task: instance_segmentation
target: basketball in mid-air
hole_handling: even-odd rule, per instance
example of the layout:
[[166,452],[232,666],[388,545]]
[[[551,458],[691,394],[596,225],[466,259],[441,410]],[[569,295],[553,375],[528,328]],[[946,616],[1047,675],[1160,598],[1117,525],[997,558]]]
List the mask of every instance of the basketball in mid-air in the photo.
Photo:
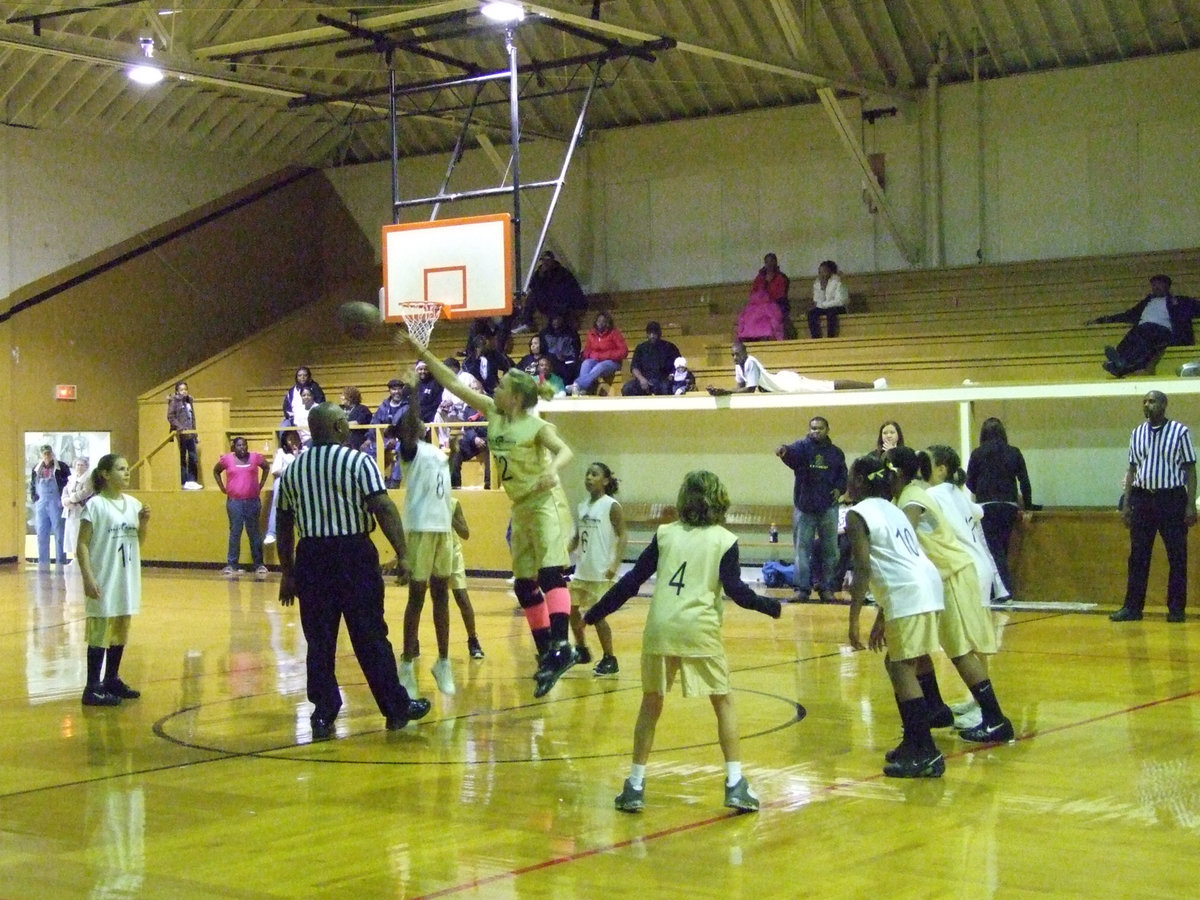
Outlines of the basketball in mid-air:
[[351,301],[343,304],[338,308],[337,319],[344,332],[352,338],[361,339],[368,337],[372,332],[382,321],[382,316],[377,305],[361,301]]

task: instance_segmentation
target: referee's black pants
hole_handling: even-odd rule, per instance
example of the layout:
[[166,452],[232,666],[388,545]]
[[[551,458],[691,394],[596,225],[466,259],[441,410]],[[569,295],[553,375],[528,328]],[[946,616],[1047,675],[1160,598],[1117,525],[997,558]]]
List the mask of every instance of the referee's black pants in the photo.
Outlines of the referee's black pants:
[[1168,564],[1167,606],[1169,611],[1182,613],[1186,607],[1187,584],[1187,491],[1183,487],[1152,491],[1134,487],[1130,493],[1130,549],[1125,607],[1141,612],[1144,608],[1154,540],[1157,534],[1161,534],[1166,549]]
[[344,617],[354,651],[380,711],[386,717],[404,716],[410,699],[398,678],[396,662],[384,615],[384,587],[377,550],[366,534],[346,537],[302,539],[298,544],[294,574],[303,630],[307,643],[307,696],[315,707],[314,716],[330,722],[337,714],[341,701],[335,670],[336,649],[340,620]]

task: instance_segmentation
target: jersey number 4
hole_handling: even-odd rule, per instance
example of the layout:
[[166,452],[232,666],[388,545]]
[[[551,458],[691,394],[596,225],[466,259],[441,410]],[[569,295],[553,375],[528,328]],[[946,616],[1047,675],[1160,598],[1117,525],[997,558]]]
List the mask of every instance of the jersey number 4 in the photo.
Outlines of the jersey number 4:
[[668,584],[675,588],[677,597],[681,593],[685,586],[685,576],[687,563],[685,560],[669,579]]

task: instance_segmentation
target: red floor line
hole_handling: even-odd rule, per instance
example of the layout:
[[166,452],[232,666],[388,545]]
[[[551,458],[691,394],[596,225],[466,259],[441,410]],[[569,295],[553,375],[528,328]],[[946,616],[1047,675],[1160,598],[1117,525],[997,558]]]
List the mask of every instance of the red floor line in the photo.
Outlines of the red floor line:
[[[684,833],[725,821],[738,815],[732,813],[714,816],[586,850],[554,857],[529,865],[415,896],[413,900],[427,900],[456,894],[553,867],[586,859],[600,854],[625,848],[640,842],[652,841]],[[1018,736],[1016,740],[1023,741],[1093,724],[1109,719],[1185,699],[1200,696],[1200,688],[1182,694],[1150,701],[1077,721],[1030,732]],[[841,781],[828,785],[812,794],[809,801],[847,788],[869,783],[884,777],[881,772],[849,781]],[[949,758],[958,757],[997,745],[979,745],[964,748],[960,751],[945,755]],[[795,804],[795,800],[779,799],[761,804],[764,810]]]

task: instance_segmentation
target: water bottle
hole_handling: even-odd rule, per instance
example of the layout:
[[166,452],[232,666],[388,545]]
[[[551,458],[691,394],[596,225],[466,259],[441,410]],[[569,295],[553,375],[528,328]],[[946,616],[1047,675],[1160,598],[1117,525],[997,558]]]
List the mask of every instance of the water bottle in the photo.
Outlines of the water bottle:
[[768,534],[770,543],[778,543],[779,539],[779,534],[778,529],[775,523],[771,523]]

